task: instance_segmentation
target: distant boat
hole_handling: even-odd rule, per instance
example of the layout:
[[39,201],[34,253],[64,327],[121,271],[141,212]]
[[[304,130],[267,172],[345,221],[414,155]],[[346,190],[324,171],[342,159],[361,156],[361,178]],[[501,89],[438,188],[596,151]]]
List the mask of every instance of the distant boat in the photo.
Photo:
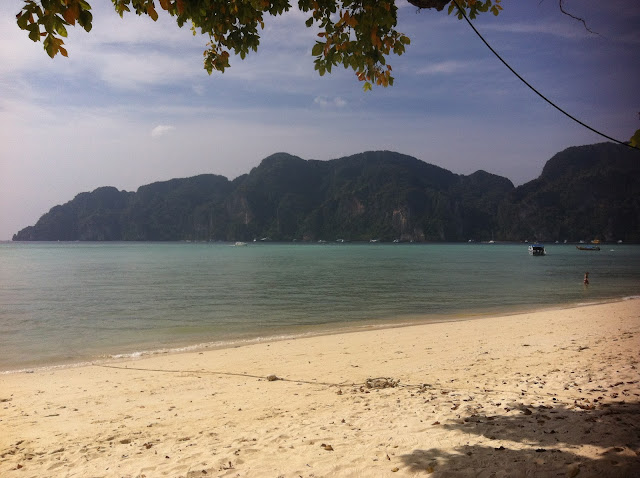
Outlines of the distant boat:
[[587,245],[585,246],[577,246],[575,247],[579,250],[588,251],[600,251],[600,247],[599,246],[595,246]]
[[247,243],[245,242],[238,241],[236,242],[235,242],[233,246],[237,246],[235,247],[242,246],[247,246]]
[[532,244],[528,246],[528,251],[530,255],[537,256],[541,256],[546,255],[545,247],[541,244]]

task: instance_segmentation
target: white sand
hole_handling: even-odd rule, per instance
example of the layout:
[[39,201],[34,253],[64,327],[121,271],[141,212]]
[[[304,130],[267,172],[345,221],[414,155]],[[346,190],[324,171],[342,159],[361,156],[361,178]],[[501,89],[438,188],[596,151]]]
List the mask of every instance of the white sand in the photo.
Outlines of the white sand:
[[[230,349],[159,356],[113,364],[0,375],[0,476],[158,477],[236,476],[240,477],[411,476],[454,477],[640,476],[640,299],[621,302],[487,319],[367,331],[246,346]],[[366,380],[379,377],[389,377],[391,388],[366,388]],[[266,380],[272,373],[283,380]]]

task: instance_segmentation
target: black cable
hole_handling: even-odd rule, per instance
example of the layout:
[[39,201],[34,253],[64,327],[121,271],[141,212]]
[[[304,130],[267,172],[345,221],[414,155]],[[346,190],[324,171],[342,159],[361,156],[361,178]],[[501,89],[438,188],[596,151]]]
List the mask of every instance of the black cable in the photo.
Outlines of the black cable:
[[474,26],[468,18],[465,12],[459,5],[456,0],[452,0],[462,15],[473,30],[483,42],[500,61],[515,75],[526,85],[539,96],[549,104],[574,121],[595,133],[619,144],[638,150],[640,150],[640,148],[631,145],[631,144],[615,139],[591,127],[573,116],[555,104],[538,91],[513,69],[489,44]]

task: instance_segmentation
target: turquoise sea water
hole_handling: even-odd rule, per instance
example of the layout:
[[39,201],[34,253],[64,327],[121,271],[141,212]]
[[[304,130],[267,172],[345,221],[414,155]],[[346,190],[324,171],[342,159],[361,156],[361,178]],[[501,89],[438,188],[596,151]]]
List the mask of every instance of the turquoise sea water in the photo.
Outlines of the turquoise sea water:
[[[333,332],[338,330],[421,321],[446,320],[547,307],[586,303],[640,295],[640,245],[604,245],[599,252],[578,251],[574,245],[547,245],[546,257],[530,257],[526,244],[306,244],[253,243],[243,248],[219,243],[1,243],[0,248],[0,371],[73,363],[206,344],[219,345],[284,336]],[[591,284],[586,287],[581,283],[585,270],[590,272]]]

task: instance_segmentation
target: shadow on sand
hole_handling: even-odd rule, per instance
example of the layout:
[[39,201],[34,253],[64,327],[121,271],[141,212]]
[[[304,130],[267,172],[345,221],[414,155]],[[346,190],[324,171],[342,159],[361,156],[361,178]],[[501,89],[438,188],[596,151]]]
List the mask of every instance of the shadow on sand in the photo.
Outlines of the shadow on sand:
[[423,450],[417,449],[401,458],[410,471],[420,474],[425,473],[432,477],[585,477],[640,477],[640,402],[620,402],[594,406],[590,404],[576,404],[570,407],[560,405],[552,407],[519,407],[505,410],[505,415],[487,416],[474,414],[440,426],[469,436],[469,445],[456,448],[454,452],[433,449]]

